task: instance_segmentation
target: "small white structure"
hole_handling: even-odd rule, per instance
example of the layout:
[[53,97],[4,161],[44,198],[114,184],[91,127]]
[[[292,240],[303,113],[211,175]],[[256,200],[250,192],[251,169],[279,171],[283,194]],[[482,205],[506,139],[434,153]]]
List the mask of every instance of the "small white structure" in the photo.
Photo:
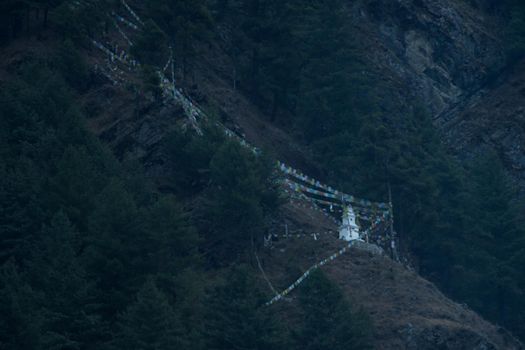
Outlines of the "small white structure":
[[339,231],[339,238],[343,240],[348,241],[356,240],[360,239],[359,231],[359,227],[356,221],[356,217],[352,207],[349,205],[344,207],[342,219],[342,224]]

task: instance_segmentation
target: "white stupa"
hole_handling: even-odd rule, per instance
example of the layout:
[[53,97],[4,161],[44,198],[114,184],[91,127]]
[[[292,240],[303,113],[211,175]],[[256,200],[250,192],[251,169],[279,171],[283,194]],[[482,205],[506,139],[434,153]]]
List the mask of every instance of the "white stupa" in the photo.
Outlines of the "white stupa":
[[342,219],[342,224],[339,231],[339,238],[343,240],[348,241],[356,240],[360,239],[359,231],[359,227],[356,222],[356,217],[352,207],[349,205],[344,208]]

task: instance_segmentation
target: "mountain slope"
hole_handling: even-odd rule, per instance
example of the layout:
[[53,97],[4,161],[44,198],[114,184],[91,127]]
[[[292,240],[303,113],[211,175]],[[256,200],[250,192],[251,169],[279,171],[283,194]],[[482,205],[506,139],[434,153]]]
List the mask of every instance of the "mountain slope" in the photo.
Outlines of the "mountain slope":
[[[437,113],[463,101],[483,85],[493,67],[497,70],[502,65],[497,42],[489,20],[485,21],[478,10],[446,1],[397,1],[385,6],[381,1],[361,1],[349,10],[353,24],[366,37],[363,42],[370,44],[367,54],[388,83],[384,93],[392,103],[380,105],[388,113],[403,115],[405,102],[416,97],[422,99],[432,112]],[[341,288],[354,305],[361,307],[369,314],[376,327],[375,348],[435,349],[439,348],[520,349],[522,345],[502,328],[492,325],[466,307],[454,303],[409,268],[387,259],[356,248],[322,268]],[[174,132],[188,126],[185,109],[174,100],[159,98],[157,86],[147,86],[152,91],[144,92],[147,81],[139,71],[122,73],[121,78],[130,84],[114,84],[101,73],[101,62],[109,61],[105,53],[86,45],[80,50],[90,70],[88,89],[77,91],[76,100],[86,113],[88,126],[113,152],[124,164],[131,160],[142,165],[148,178],[164,193],[174,192],[176,176],[180,170],[170,162],[170,155],[164,144],[174,137]],[[265,113],[265,109],[253,101],[249,93],[234,86],[230,75],[235,65],[214,40],[200,47],[202,55],[193,62],[193,82],[185,81],[181,85],[203,108],[253,145],[269,151],[271,156],[285,161],[315,177],[327,178],[331,170],[323,169],[303,139]],[[295,201],[282,205],[278,213],[267,219],[273,233],[293,231],[307,236],[302,238],[276,241],[271,247],[258,248],[268,280],[279,290],[283,290],[312,265],[345,245],[335,237],[336,226],[318,211],[310,209],[307,202]],[[53,36],[46,44],[22,40],[2,51],[3,67],[0,79],[6,79],[30,57],[45,56],[47,46],[51,47],[59,40]],[[207,190],[215,184],[203,175],[207,182],[196,185],[191,178],[183,203],[191,211],[196,211],[195,221],[202,220],[197,211],[208,204]],[[283,316],[289,329],[299,322],[294,293],[287,299],[269,309]],[[162,306],[166,302],[150,282],[138,296],[147,295],[161,301]],[[252,262],[254,275],[258,269],[252,257],[254,250],[247,249],[244,255],[239,253],[237,262]],[[449,140],[456,140],[464,131],[459,127],[450,128]],[[117,40],[118,33],[112,31],[104,38],[109,41]],[[446,57],[436,57],[435,53],[441,50],[452,52]],[[199,174],[209,174],[210,168],[197,168]],[[127,314],[131,320],[138,306],[133,306]],[[509,92],[495,90],[497,95],[507,97]],[[487,54],[475,61],[479,52]],[[474,152],[470,143],[466,152]],[[267,281],[261,278],[260,285],[266,285]]]
[[392,98],[387,99],[392,105],[384,107],[388,111],[404,110],[403,102],[415,98],[420,99],[431,114],[437,127],[442,131],[443,140],[464,160],[468,160],[485,151],[495,151],[503,162],[508,172],[523,191],[525,174],[523,166],[522,106],[523,102],[522,89],[523,62],[518,62],[509,69],[504,51],[510,36],[505,27],[509,21],[510,14],[499,6],[488,1],[467,2],[463,1],[356,1],[352,7],[350,19],[368,45],[370,61],[384,74],[384,82],[393,89],[388,92]]
[[[454,302],[441,293],[435,285],[419,276],[415,271],[393,261],[389,257],[372,253],[363,248],[353,248],[322,268],[342,289],[353,305],[364,310],[374,322],[374,345],[377,349],[523,349],[522,345],[507,331],[486,321],[466,305]],[[317,262],[346,245],[335,238],[337,234],[327,235],[320,235],[315,239],[307,233],[323,231],[322,227],[311,226],[301,222],[301,218],[294,216],[305,235],[301,237],[280,238],[269,248],[262,251],[261,258],[264,271],[275,288],[282,290],[294,281],[304,271]],[[297,308],[297,295],[298,291],[294,291],[284,300],[270,306],[274,312],[288,314],[292,325],[300,321],[300,312]],[[301,209],[305,218],[309,215],[315,215],[315,211]],[[279,231],[284,232],[282,225]]]
[[483,152],[494,151],[499,155],[512,177],[523,191],[525,187],[524,129],[525,85],[525,62],[520,62],[509,71],[504,74],[491,86],[479,91],[460,105],[443,115],[438,117],[436,122],[443,131],[447,143],[455,153],[464,158],[469,159]]
[[[375,324],[375,348],[380,349],[436,349],[444,346],[450,349],[472,348],[477,349],[521,349],[521,344],[503,329],[489,323],[467,307],[455,303],[438,291],[436,287],[402,265],[394,262],[386,257],[375,256],[357,249],[352,249],[349,253],[329,264],[325,269],[329,276],[340,285],[346,295],[359,307],[363,307]],[[297,202],[284,208],[276,222],[275,232],[284,233],[284,222],[290,231],[299,231],[304,237],[276,243],[271,249],[260,252],[264,270],[275,288],[282,291],[310,266],[343,246],[334,233],[315,241],[308,233],[334,231],[338,229],[330,221],[326,222],[317,212],[301,206]],[[150,176],[163,186],[170,188],[164,179],[170,178],[171,169],[163,165],[160,143],[178,121],[184,120],[182,108],[168,104],[152,107],[139,118],[128,117],[120,112],[117,122],[95,131],[121,156],[142,160]],[[249,104],[241,94],[232,90],[208,96],[201,92],[204,99],[230,96],[228,101],[244,101],[248,106],[238,110],[234,109],[236,104],[223,101],[225,113],[234,127],[242,133],[253,144],[264,147],[267,141],[279,139],[279,135],[287,135],[266,120],[250,110],[257,111],[257,107]],[[298,166],[306,164],[300,158],[296,158],[286,150],[278,151],[286,146],[270,145],[270,149]],[[283,305],[272,305],[274,312],[295,313],[287,309],[288,302],[284,300]],[[211,88],[228,84],[215,80],[208,80]],[[263,132],[256,135],[251,133],[261,128]],[[137,112],[129,111],[130,116]]]

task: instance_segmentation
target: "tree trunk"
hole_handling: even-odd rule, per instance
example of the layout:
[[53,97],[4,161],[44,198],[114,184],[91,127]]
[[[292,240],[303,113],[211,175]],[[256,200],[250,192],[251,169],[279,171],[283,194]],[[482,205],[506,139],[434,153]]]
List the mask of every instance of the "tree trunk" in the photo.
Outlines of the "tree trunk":
[[236,64],[234,61],[233,74],[233,90],[235,91],[237,88],[237,69]]
[[258,98],[258,92],[257,83],[256,85],[257,80],[256,78],[258,74],[259,56],[258,50],[255,46],[252,51],[251,73],[250,76],[250,89]]
[[48,21],[48,16],[49,8],[46,6],[44,10],[44,29],[47,29]]
[[29,34],[30,32],[30,9],[29,5],[26,5],[25,16],[25,21],[26,33]]
[[503,287],[502,286],[498,286],[498,294],[497,298],[498,302],[498,314],[499,324],[505,327],[506,323],[506,314],[505,291]]
[[275,121],[278,107],[278,103],[279,95],[277,91],[275,89],[273,92],[273,98],[271,112],[270,117],[271,115],[271,121],[273,122]]

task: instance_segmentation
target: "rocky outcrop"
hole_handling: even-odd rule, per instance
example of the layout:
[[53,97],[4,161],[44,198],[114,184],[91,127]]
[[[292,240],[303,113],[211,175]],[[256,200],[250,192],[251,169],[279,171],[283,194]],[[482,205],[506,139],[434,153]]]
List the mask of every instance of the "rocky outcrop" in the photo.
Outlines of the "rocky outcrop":
[[138,96],[124,89],[106,84],[95,88],[82,99],[85,110],[89,108],[96,111],[95,115],[88,119],[88,126],[100,139],[110,146],[118,160],[130,160],[142,162],[147,175],[159,184],[163,183],[163,179],[169,178],[173,169],[169,168],[165,153],[163,149],[163,143],[166,137],[176,130],[180,130],[187,121],[182,106],[170,100],[156,100],[149,96]]
[[354,3],[351,9],[351,19],[363,37],[363,42],[370,46],[368,52],[370,60],[382,74],[387,86],[397,91],[391,91],[392,94],[400,94],[398,102],[402,104],[409,99],[418,98],[425,104],[433,115],[438,115],[452,106],[458,103],[482,87],[490,76],[502,69],[505,61],[498,35],[499,30],[496,19],[488,15],[485,5],[474,7],[463,1],[437,0],[366,0]]
[[380,73],[384,85],[381,89],[384,113],[407,113],[406,107],[414,101],[421,101],[432,115],[436,125],[442,133],[444,141],[461,160],[468,160],[481,153],[492,151],[498,154],[508,172],[522,191],[525,191],[525,62],[516,65],[511,69],[507,68],[502,41],[502,18],[494,12],[490,1],[412,0],[361,0],[353,3],[351,7],[351,20],[362,37],[361,41],[370,47],[366,50],[369,60]]
[[521,190],[525,192],[525,60],[514,67],[497,81],[493,86],[482,90],[436,120],[444,135],[446,142],[454,152],[463,159],[469,159],[488,151],[493,151],[498,154],[508,172]]

